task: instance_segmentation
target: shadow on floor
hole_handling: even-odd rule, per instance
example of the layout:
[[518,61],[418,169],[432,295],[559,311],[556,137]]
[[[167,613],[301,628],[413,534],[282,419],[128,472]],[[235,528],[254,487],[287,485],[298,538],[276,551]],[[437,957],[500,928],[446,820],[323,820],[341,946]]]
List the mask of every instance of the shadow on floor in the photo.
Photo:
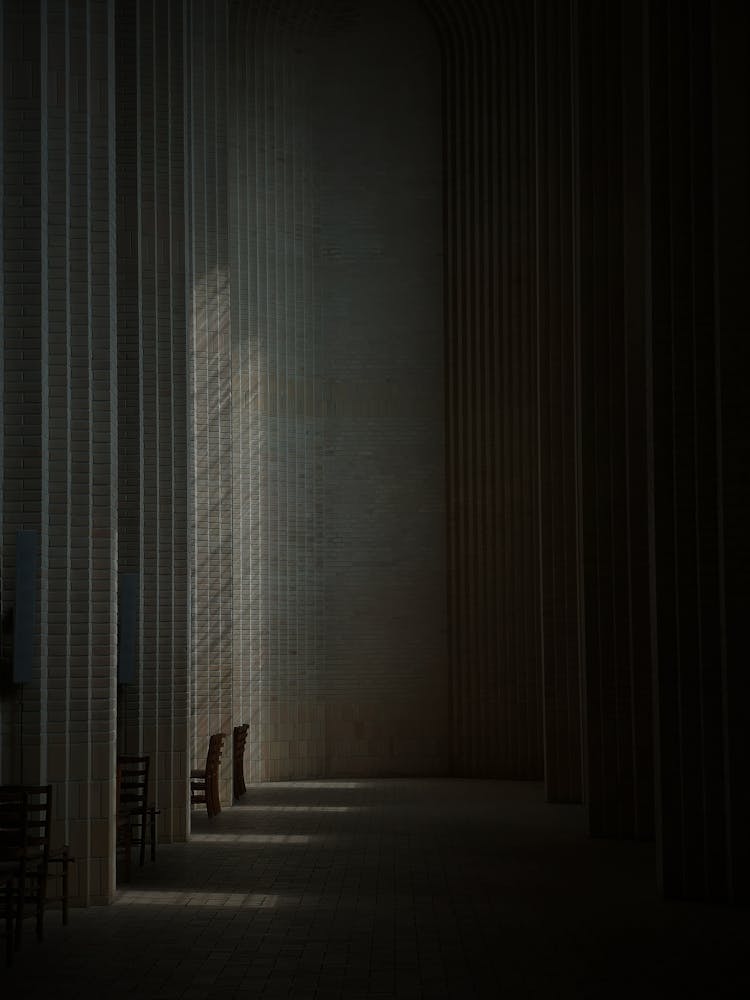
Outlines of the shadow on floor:
[[235,997],[344,998],[565,998],[662,997],[675,990],[680,997],[739,997],[750,994],[750,978],[744,958],[750,927],[747,912],[726,907],[662,902],[656,895],[653,848],[649,845],[589,840],[582,807],[545,805],[541,785],[486,781],[432,780],[354,780],[252,785],[240,803],[212,820],[195,812],[191,843],[160,847],[156,863],[139,870],[113,906],[74,911],[66,931],[50,913],[45,943],[37,945],[30,932],[14,967],[2,977],[2,997],[101,997],[204,998]]

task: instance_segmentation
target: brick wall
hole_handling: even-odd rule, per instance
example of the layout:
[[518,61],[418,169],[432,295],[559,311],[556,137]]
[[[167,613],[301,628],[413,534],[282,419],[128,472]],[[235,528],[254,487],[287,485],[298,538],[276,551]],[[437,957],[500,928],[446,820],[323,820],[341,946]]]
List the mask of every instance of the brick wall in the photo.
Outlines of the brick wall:
[[112,836],[115,767],[116,543],[116,325],[112,244],[115,221],[113,170],[114,136],[110,110],[114,84],[111,39],[112,4],[102,3],[48,3],[3,5],[3,248],[5,277],[3,309],[3,532],[2,572],[4,609],[13,606],[16,530],[34,529],[40,540],[37,604],[38,623],[32,681],[23,688],[3,690],[2,779],[53,784],[55,803],[54,839],[68,842],[77,858],[74,894],[89,902],[108,898],[113,889]]
[[138,576],[138,603],[135,683],[120,688],[118,704],[118,745],[121,752],[148,754],[151,758],[150,795],[160,807],[160,833],[166,839],[184,839],[187,833],[188,707],[187,448],[187,343],[185,321],[185,270],[183,5],[177,0],[143,0],[138,4],[117,4],[116,38],[118,391],[118,571]]
[[[446,770],[448,753],[448,681],[445,631],[443,384],[439,53],[430,23],[413,8],[387,4],[290,6],[284,14],[261,5],[230,5],[227,58],[221,5],[193,16],[192,155],[193,324],[193,423],[195,436],[194,661],[195,761],[202,757],[208,732],[242,721],[250,722],[247,768],[254,779],[337,774],[432,773]],[[227,207],[218,180],[225,162],[229,180]],[[228,270],[225,261],[223,211],[228,211]]]
[[[169,840],[186,836],[187,667],[186,596],[186,486],[185,361],[180,32],[182,4],[44,1],[2,4],[3,83],[2,104],[2,398],[2,603],[6,615],[14,605],[16,530],[34,529],[40,542],[33,680],[21,688],[9,683],[8,635],[3,635],[3,686],[0,695],[0,772],[3,781],[52,782],[54,799],[53,842],[70,844],[75,857],[73,895],[80,902],[107,901],[114,891],[115,757],[118,749],[152,754],[152,796],[161,808],[161,836]],[[118,572],[138,573],[141,601],[135,686],[118,694],[116,681]]]
[[326,401],[320,423],[322,454],[322,661],[316,673],[317,697],[326,712],[325,768],[328,773],[445,773],[449,760],[449,719],[445,585],[445,468],[442,311],[442,195],[440,57],[437,40],[426,17],[408,4],[358,4],[356,21],[331,39],[312,40],[306,52],[318,219],[315,273],[319,302],[318,373]]
[[224,732],[229,737],[222,770],[222,799],[231,800],[231,726],[240,721],[233,715],[232,650],[232,551],[232,424],[233,388],[229,265],[227,239],[227,4],[220,0],[216,3],[191,5],[186,25],[188,53],[191,69],[187,82],[187,107],[189,163],[188,182],[188,312],[190,373],[191,497],[190,521],[191,641],[191,750],[195,766],[204,766],[209,733]]

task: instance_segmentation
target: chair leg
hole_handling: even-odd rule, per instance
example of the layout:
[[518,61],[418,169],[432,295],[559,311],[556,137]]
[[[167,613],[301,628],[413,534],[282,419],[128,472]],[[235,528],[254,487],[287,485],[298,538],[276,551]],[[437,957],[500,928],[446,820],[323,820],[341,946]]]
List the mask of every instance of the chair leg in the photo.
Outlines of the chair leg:
[[12,880],[7,880],[5,887],[5,914],[4,914],[6,934],[6,966],[10,966],[13,960],[14,946],[15,942],[14,937],[13,912],[14,912],[13,899],[14,888]]
[[44,913],[46,897],[46,880],[42,875],[39,878],[36,919],[36,935],[39,942],[43,941],[43,929]]
[[139,862],[139,866],[143,867],[145,863],[146,841],[146,819],[145,815],[142,815],[140,821],[140,843]]
[[130,883],[131,878],[131,867],[132,837],[129,822],[128,825],[122,827],[123,845],[122,881]]
[[63,855],[62,864],[62,919],[63,925],[67,925],[68,921],[69,875],[69,859],[66,851]]
[[213,809],[213,815],[218,815],[221,811],[221,807],[219,789],[219,778],[218,767],[212,776],[212,787]]
[[25,876],[23,872],[18,880],[16,912],[16,922],[14,940],[15,938],[15,949],[20,951],[24,916],[26,887]]
[[150,858],[153,863],[155,861],[156,849],[156,810],[154,806],[149,811],[150,844]]

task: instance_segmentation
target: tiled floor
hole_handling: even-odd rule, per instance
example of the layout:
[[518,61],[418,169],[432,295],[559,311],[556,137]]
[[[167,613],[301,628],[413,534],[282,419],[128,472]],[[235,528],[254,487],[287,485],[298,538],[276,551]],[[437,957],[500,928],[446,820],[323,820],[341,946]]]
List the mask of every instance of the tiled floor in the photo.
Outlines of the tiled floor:
[[679,997],[750,997],[750,976],[743,964],[750,941],[748,913],[726,907],[662,903],[656,894],[650,846],[587,840],[583,808],[544,805],[539,785],[486,781],[384,780],[292,783],[252,786],[241,803],[211,821],[196,813],[192,843],[159,848],[156,864],[146,864],[112,907],[73,911],[67,931],[50,912],[45,943],[37,946],[29,923],[24,948],[10,972],[0,970],[0,997],[97,997],[209,998],[218,997],[365,998],[559,998],[662,997],[673,984]]

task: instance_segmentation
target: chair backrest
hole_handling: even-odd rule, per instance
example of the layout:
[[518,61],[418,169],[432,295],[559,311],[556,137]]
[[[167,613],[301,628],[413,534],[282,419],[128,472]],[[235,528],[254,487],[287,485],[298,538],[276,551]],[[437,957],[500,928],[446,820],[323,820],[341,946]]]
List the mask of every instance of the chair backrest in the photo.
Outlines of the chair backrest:
[[246,743],[249,724],[242,724],[233,728],[233,760],[235,772],[243,769],[245,747]]
[[234,727],[233,734],[235,756],[241,755],[244,751],[247,735],[249,728],[249,724],[243,724]]
[[46,864],[49,857],[52,786],[48,785],[11,785],[0,787],[0,859],[8,861],[18,859],[20,850],[26,860],[41,860]]
[[239,798],[246,793],[246,788],[244,778],[244,756],[249,724],[242,724],[234,727],[233,732],[233,792],[235,798]]
[[145,815],[148,809],[148,789],[150,756],[124,755],[118,755],[117,762],[119,783],[118,800],[118,809],[123,813]]
[[27,842],[31,854],[36,857],[42,857],[45,863],[49,860],[52,788],[50,784],[45,786],[25,786],[28,797],[28,807]]
[[206,762],[206,774],[214,770],[218,770],[222,755],[223,744],[225,739],[225,733],[215,733],[210,736]]
[[22,786],[0,786],[0,862],[19,862],[23,858],[27,843],[28,811],[28,797]]

